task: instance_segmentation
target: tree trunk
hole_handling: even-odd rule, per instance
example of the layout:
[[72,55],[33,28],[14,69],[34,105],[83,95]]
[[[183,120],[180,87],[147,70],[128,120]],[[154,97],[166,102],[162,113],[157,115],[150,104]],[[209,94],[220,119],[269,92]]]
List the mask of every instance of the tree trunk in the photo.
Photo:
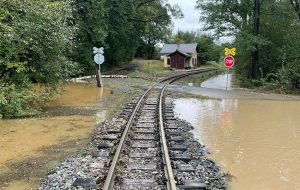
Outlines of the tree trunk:
[[298,16],[298,17],[300,21],[300,1],[298,0],[290,0],[290,2],[292,5],[295,11]]
[[[255,37],[259,36],[260,28],[260,0],[255,0],[254,7],[254,26],[253,33],[254,37]],[[255,48],[252,53],[252,71],[251,75],[252,79],[257,79],[258,76],[257,71],[258,73],[259,57],[259,49],[257,42],[255,45]]]

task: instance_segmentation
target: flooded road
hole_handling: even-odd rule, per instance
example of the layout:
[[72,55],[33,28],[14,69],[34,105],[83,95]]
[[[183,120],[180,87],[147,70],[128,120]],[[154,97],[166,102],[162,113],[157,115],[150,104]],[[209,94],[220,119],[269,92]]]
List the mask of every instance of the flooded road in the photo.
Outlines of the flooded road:
[[233,75],[231,74],[222,74],[224,75],[219,75],[209,80],[204,81],[201,85],[201,87],[206,88],[221,89],[226,90],[231,90],[233,88],[232,79]]
[[[65,113],[61,115],[37,118],[6,120],[0,120],[0,189],[4,180],[8,182],[5,189],[26,189],[26,187],[35,187],[38,183],[40,177],[39,172],[30,176],[26,176],[26,180],[22,182],[22,177],[13,175],[20,175],[22,169],[15,166],[23,162],[36,159],[40,160],[49,154],[49,150],[56,149],[51,154],[54,160],[50,160],[44,163],[45,172],[56,164],[60,157],[66,156],[67,152],[72,152],[84,145],[86,140],[89,135],[96,127],[96,123],[105,119],[103,111],[95,111],[91,115],[89,111],[91,107],[95,110],[101,108],[101,97],[109,95],[109,91],[90,86],[89,84],[77,84],[69,83],[64,85],[62,94],[56,96],[47,104],[48,110],[59,112],[63,107],[65,112],[65,106],[72,110],[81,110],[74,113]],[[11,181],[10,176],[15,180]]]
[[217,100],[183,99],[178,99],[175,103],[175,110],[179,118],[184,119],[196,126],[194,132],[196,137],[207,146],[213,159],[222,166],[224,170],[232,175],[231,190],[276,190],[289,189],[296,190],[300,189],[300,154],[299,150],[300,144],[300,119],[299,115],[300,111],[300,101],[286,101],[284,96],[281,100],[276,100],[242,99],[236,98]]

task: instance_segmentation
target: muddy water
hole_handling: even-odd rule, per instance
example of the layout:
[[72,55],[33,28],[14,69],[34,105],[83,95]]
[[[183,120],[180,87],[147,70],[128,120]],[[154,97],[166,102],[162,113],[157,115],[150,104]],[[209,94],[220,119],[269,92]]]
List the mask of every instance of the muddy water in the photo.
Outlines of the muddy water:
[[[86,139],[96,126],[96,123],[104,119],[102,110],[100,112],[90,115],[90,114],[62,116],[54,116],[37,118],[6,120],[0,120],[0,176],[12,175],[8,173],[16,173],[10,166],[25,160],[46,156],[44,151],[54,146],[63,146],[70,142],[74,141],[74,145],[71,147],[76,147],[81,140]],[[101,108],[101,97],[108,95],[110,91],[101,89],[85,84],[74,84],[70,83],[65,85],[62,94],[56,96],[46,105],[52,109],[61,109],[61,107],[76,107],[83,113],[91,107]],[[6,189],[25,189],[26,186],[32,187],[37,185],[36,182],[28,184],[28,180],[23,180],[18,178],[16,181],[9,180]],[[55,155],[50,155],[59,157],[62,153],[58,151]],[[2,184],[0,178],[0,189]],[[51,160],[52,164],[56,162]]]
[[102,97],[110,94],[110,91],[102,88],[98,88],[90,85],[91,84],[70,83],[63,85],[62,93],[57,95],[46,105],[47,107],[68,106],[76,106],[74,107],[83,106],[99,106],[99,103]]
[[70,140],[74,140],[82,138],[88,133],[95,127],[96,119],[94,116],[78,116],[67,116],[55,117],[32,119],[10,120],[6,120],[0,121],[0,166],[8,161],[19,161],[26,158],[33,156],[40,156],[38,149],[47,146],[56,145]]
[[222,166],[225,171],[230,173],[233,177],[230,185],[232,190],[280,190],[287,189],[296,190],[300,189],[300,154],[299,150],[300,144],[300,101],[268,100],[258,100],[240,99],[209,100],[189,99],[180,99],[175,102],[175,110],[179,117],[188,121],[195,126],[194,132],[196,137],[207,146],[213,159]]

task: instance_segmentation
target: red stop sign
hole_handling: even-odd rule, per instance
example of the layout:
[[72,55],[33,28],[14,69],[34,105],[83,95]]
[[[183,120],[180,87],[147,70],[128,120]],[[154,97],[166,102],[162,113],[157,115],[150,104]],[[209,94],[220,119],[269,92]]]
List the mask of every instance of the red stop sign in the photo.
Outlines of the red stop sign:
[[224,59],[224,63],[225,67],[226,67],[230,68],[234,66],[235,62],[235,59],[231,56],[226,56]]

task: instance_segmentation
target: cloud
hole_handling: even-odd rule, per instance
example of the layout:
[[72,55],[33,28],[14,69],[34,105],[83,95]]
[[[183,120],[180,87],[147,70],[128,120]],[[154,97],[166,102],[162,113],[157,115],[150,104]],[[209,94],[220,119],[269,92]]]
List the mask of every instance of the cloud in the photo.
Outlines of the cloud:
[[[181,8],[184,15],[184,19],[176,19],[178,20],[173,19],[174,26],[173,30],[173,34],[177,33],[178,30],[183,31],[192,31],[190,30],[197,31],[199,30],[207,34],[213,35],[213,31],[202,31],[204,25],[205,24],[200,22],[200,10],[195,10],[196,2],[196,0],[169,0],[168,2],[171,4],[178,4]],[[228,42],[230,43],[234,41],[234,38],[230,37],[222,37],[216,41],[219,43],[223,43]]]
[[174,25],[173,33],[176,33],[178,30],[183,31],[189,31],[193,30],[195,31],[202,28],[202,26],[199,21],[200,15],[200,14],[199,10],[195,10],[196,1],[192,0],[169,0],[169,3],[173,4],[177,4],[181,7],[182,11],[184,14],[184,18],[182,19],[173,19]]

